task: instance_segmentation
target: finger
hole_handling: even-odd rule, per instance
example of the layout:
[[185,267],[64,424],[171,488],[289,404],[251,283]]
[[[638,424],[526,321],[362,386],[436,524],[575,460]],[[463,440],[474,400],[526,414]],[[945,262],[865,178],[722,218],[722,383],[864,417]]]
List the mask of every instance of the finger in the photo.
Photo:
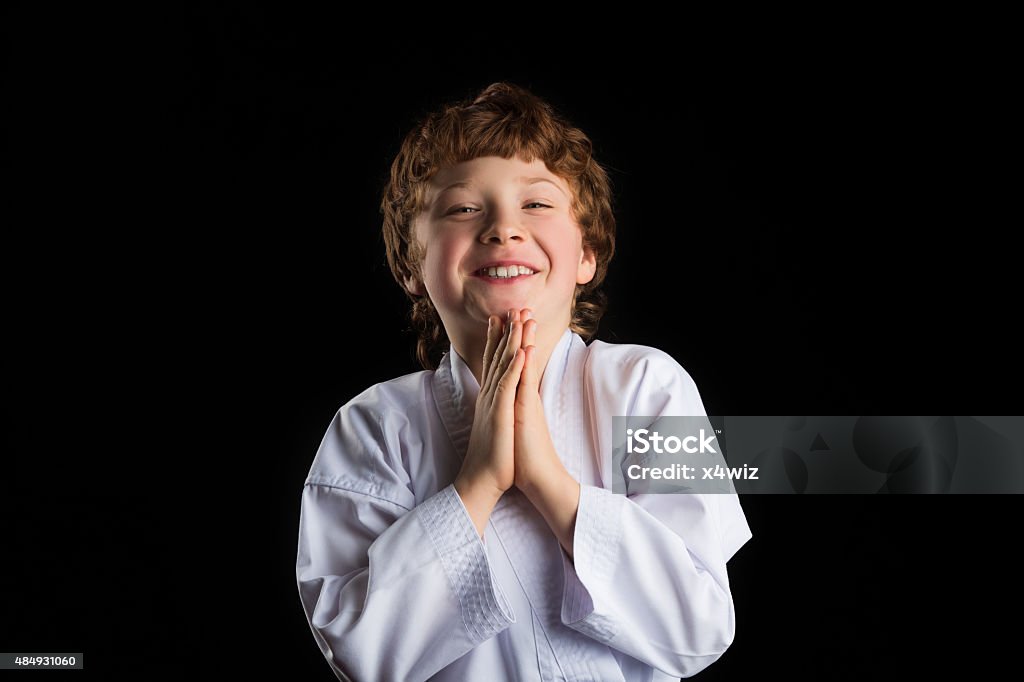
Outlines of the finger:
[[502,365],[502,357],[504,357],[509,335],[512,329],[508,322],[513,313],[509,309],[504,318],[495,315],[494,333],[496,338],[494,348],[487,365],[487,371],[480,385],[480,390],[487,393],[493,392],[505,368]]
[[525,323],[523,334],[522,347],[527,351],[521,383],[534,390],[538,390],[540,378],[536,359],[535,361],[536,350],[535,345],[536,331],[538,324],[536,319],[530,319]]
[[483,365],[481,375],[481,387],[485,384],[489,372],[489,368],[492,361],[495,349],[500,338],[500,326],[494,315],[488,315],[487,335],[483,357]]
[[522,330],[522,324],[519,318],[518,311],[513,311],[512,314],[507,337],[499,366],[495,368],[496,380],[500,380],[501,377],[514,360],[516,352],[519,350],[521,344]]
[[494,374],[500,362],[509,329],[509,327],[504,321],[508,318],[495,315],[494,318],[494,323],[491,330],[495,338],[487,365],[488,371],[484,375],[484,380],[481,385],[481,390],[490,390],[495,382]]
[[505,350],[504,362],[506,366],[512,362],[514,354],[521,347],[523,328],[522,321],[520,320],[519,311],[513,311],[510,326],[510,331]]
[[523,335],[522,346],[525,347],[535,344],[536,332],[538,324],[536,319],[531,318],[524,323],[523,330]]
[[537,365],[536,352],[536,346],[532,345],[528,345],[523,348],[526,355],[520,383],[520,390],[526,390],[539,391],[539,369]]
[[514,402],[517,388],[525,361],[525,351],[518,348],[512,358],[511,362],[506,369],[497,385],[494,402],[498,404],[505,403]]

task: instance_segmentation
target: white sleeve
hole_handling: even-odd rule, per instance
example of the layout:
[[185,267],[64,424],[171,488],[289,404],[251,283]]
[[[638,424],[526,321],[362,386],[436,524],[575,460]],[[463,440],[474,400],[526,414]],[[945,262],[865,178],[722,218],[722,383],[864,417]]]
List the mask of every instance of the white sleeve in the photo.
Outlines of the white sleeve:
[[311,474],[302,491],[296,573],[301,602],[318,645],[340,680],[425,680],[515,621],[513,612],[492,576],[484,545],[452,484],[418,504],[411,500],[405,472],[393,467],[400,459],[382,450],[391,438],[380,432],[380,420],[354,409],[343,408],[336,414],[316,456],[324,464],[317,475]]
[[[597,486],[582,485],[574,533],[574,562],[563,553],[565,583],[561,618],[566,625],[670,675],[684,678],[698,673],[719,658],[734,640],[735,614],[725,562],[752,536],[736,494],[645,494],[625,496]],[[594,391],[616,391],[618,396],[596,394],[593,399],[615,405],[631,405],[633,415],[705,415],[693,378],[666,353],[647,358],[629,371],[635,382],[625,394],[613,384],[593,386]]]

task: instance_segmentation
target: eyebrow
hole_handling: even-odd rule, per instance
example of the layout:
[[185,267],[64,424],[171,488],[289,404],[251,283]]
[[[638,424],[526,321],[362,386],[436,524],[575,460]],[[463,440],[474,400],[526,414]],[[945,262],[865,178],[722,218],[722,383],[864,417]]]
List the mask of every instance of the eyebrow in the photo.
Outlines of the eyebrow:
[[560,191],[564,194],[566,193],[563,188],[553,181],[547,178],[539,177],[527,178],[529,177],[521,177],[517,179],[523,184],[530,185],[542,182],[546,182],[553,185]]
[[[544,182],[554,185],[557,189],[565,195],[565,190],[560,186],[549,178],[537,177],[520,177],[515,179],[525,185],[531,185]],[[437,196],[450,189],[462,187],[469,188],[473,186],[471,181],[460,181],[451,184],[439,191]]]

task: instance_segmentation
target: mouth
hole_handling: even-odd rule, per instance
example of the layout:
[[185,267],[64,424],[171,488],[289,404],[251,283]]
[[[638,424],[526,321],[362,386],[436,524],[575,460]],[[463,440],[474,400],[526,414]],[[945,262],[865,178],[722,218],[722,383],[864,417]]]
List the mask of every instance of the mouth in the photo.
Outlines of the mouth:
[[496,284],[503,284],[516,282],[524,280],[535,275],[537,271],[528,266],[520,264],[510,264],[512,265],[486,266],[472,273],[472,277]]

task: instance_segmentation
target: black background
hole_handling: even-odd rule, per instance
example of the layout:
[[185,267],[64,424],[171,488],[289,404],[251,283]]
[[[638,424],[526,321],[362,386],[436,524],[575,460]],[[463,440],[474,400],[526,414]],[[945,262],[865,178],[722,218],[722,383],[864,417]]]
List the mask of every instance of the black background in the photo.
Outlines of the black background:
[[[344,17],[208,9],[170,12],[154,21],[123,17],[13,17],[8,25],[10,220],[4,259],[10,342],[5,363],[10,409],[5,448],[2,651],[84,651],[92,677],[159,676],[197,666],[239,676],[273,670],[294,679],[333,679],[303,616],[293,575],[300,489],[324,430],[338,407],[371,384],[417,370],[404,297],[386,267],[377,208],[383,182],[404,133],[423,113],[503,79],[533,89],[589,134],[615,188],[619,246],[605,286],[611,300],[598,339],[655,346],[672,354],[694,377],[709,414],[998,414],[1020,412],[1014,240],[1020,213],[1005,214],[1013,164],[997,40],[969,50],[956,41],[910,41],[899,31],[737,49],[740,40],[697,51],[673,35],[639,36],[643,51],[592,37],[504,38],[458,22],[408,38]],[[779,673],[791,679],[879,679],[904,675],[993,671],[1006,663],[1021,596],[1013,559],[1017,497],[923,496],[749,496],[742,499],[754,537],[729,564],[739,626],[733,647],[701,676],[708,679]]]

